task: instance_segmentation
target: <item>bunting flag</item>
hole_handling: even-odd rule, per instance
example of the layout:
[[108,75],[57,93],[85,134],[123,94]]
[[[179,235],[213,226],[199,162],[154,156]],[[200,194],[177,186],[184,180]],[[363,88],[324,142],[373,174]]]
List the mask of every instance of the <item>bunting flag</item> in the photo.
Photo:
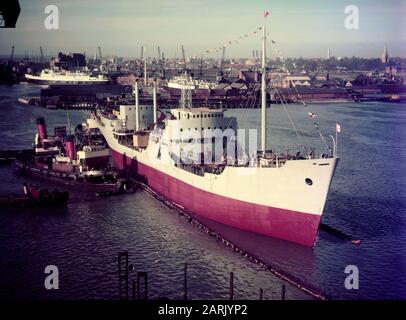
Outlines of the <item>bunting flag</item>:
[[313,119],[316,117],[316,114],[311,112],[308,112],[309,117]]
[[[204,53],[209,54],[214,52],[217,53],[222,51],[223,47],[228,47],[235,44],[238,45],[240,44],[240,41],[242,41],[250,37],[250,35],[257,35],[259,30],[262,30],[262,27],[259,27],[250,33],[247,33],[236,38],[237,39],[229,40],[224,42],[223,46],[205,50],[206,51],[202,51],[201,54],[204,52]],[[275,45],[275,43],[272,39],[272,43],[274,43]]]

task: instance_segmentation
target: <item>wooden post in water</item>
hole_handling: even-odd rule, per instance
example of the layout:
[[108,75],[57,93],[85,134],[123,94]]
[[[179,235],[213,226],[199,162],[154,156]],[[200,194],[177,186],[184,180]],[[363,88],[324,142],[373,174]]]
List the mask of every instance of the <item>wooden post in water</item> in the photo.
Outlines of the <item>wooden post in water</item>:
[[125,251],[124,252],[120,252],[118,255],[118,263],[119,283],[119,299],[122,300],[128,300],[128,253],[129,252]]
[[230,289],[229,287],[230,293],[230,300],[233,300],[234,293],[233,286],[234,275],[233,272],[230,272]]
[[137,272],[137,281],[136,288],[137,296],[137,300],[140,300],[140,279],[143,278],[144,278],[144,298],[143,296],[142,300],[147,300],[148,295],[147,276],[147,272]]
[[281,296],[281,300],[285,300],[285,293],[286,289],[284,283],[282,286]]
[[132,282],[132,300],[136,300],[136,282],[134,279]]
[[185,263],[184,268],[184,300],[187,300],[187,263]]
[[263,289],[259,289],[259,300],[263,300]]

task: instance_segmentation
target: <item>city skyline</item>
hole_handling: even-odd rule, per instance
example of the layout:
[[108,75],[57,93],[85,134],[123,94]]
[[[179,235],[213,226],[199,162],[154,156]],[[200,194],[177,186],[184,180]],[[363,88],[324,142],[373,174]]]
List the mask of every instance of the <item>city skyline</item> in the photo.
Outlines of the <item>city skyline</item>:
[[[406,29],[402,17],[406,7],[406,1],[392,0],[390,6],[376,0],[369,1],[360,0],[349,3],[342,1],[291,1],[287,4],[280,1],[226,1],[218,3],[212,0],[203,1],[197,0],[191,1],[183,0],[165,1],[161,0],[139,1],[119,0],[111,3],[106,0],[71,1],[65,2],[59,0],[52,2],[59,8],[59,30],[47,30],[44,26],[44,21],[47,15],[43,12],[49,1],[35,1],[20,0],[21,13],[15,29],[0,29],[0,54],[7,55],[15,45],[15,55],[23,55],[26,51],[39,52],[39,46],[43,47],[46,55],[54,55],[57,51],[74,52],[85,52],[89,56],[93,56],[97,47],[101,46],[104,55],[115,55],[127,57],[139,57],[142,44],[147,48],[146,56],[156,57],[158,45],[168,58],[181,56],[181,45],[184,45],[187,57],[203,55],[208,58],[220,58],[221,53],[213,50],[227,44],[226,57],[235,58],[252,57],[252,50],[260,50],[260,32],[252,33],[264,22],[261,16],[264,8],[271,13],[267,23],[271,39],[277,43],[277,47],[270,46],[268,57],[273,58],[279,55],[287,57],[325,58],[330,48],[333,56],[343,56],[380,57],[386,45],[390,56],[405,56],[406,48]],[[344,25],[344,21],[347,16],[344,12],[346,5],[356,5],[359,10],[359,30],[347,30]],[[249,34],[248,38],[240,39],[245,34]]]

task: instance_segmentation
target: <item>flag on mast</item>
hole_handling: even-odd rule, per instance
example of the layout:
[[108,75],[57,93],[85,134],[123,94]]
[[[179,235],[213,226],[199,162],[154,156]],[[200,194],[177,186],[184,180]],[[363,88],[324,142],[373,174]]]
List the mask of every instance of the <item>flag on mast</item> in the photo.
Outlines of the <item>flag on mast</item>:
[[336,131],[337,133],[341,133],[341,126],[337,121],[336,123]]
[[309,117],[313,119],[316,117],[316,114],[311,112],[308,112]]
[[264,14],[264,18],[266,18],[269,14],[269,12],[268,11],[264,11],[263,16]]

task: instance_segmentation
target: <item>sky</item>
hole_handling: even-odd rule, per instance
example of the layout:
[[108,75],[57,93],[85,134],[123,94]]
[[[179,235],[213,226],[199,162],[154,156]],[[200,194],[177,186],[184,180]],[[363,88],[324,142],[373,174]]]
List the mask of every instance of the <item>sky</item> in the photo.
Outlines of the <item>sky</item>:
[[[12,45],[15,45],[15,54],[23,54],[27,50],[32,53],[39,51],[39,46],[43,47],[46,55],[54,54],[59,51],[72,52],[85,52],[92,57],[97,47],[101,46],[103,55],[117,55],[127,57],[139,57],[142,44],[146,47],[148,56],[156,57],[158,44],[167,57],[181,56],[181,45],[184,45],[187,56],[200,56],[201,52],[207,57],[220,57],[221,53],[211,50],[226,44],[226,57],[250,57],[253,50],[261,50],[261,42],[260,31],[253,35],[253,31],[263,24],[263,10],[270,11],[266,25],[269,32],[269,37],[277,43],[280,54],[276,53],[276,47],[270,45],[269,56],[281,55],[285,57],[326,57],[329,47],[335,56],[352,56],[377,57],[382,54],[384,46],[388,47],[390,56],[406,57],[406,0],[272,0],[93,0],[20,0],[21,13],[15,29],[0,29],[0,54],[10,54]],[[44,12],[45,7],[51,3],[59,8],[59,30],[47,30],[43,24],[47,16]],[[343,11],[347,5],[356,5],[359,10],[359,30],[349,30],[345,28],[344,21],[348,15]]]

